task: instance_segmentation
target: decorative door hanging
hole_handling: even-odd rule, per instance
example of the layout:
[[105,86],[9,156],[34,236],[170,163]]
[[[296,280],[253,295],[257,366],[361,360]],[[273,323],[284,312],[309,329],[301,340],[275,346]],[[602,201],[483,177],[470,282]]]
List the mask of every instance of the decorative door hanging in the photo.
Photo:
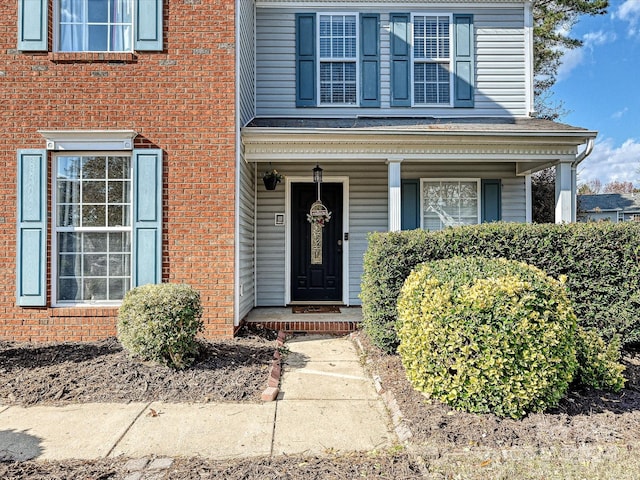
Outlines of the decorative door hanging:
[[322,265],[323,261],[322,251],[323,249],[323,227],[331,220],[331,214],[321,200],[322,170],[317,163],[313,171],[313,180],[317,187],[317,200],[313,203],[307,216],[307,220],[311,225],[311,264],[316,265]]

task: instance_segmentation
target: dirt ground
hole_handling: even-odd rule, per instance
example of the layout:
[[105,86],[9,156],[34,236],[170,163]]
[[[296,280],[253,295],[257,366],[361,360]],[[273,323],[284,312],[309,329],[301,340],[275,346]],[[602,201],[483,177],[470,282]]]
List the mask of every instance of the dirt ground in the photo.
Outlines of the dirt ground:
[[[555,410],[517,420],[456,412],[415,392],[408,383],[398,357],[384,355],[369,343],[365,335],[358,333],[357,338],[366,351],[362,358],[371,374],[379,376],[384,389],[391,391],[412,434],[408,444],[389,451],[346,454],[331,452],[326,456],[297,456],[220,461],[192,458],[175,459],[170,468],[141,478],[186,479],[332,479],[503,478],[507,479],[534,478],[638,478],[640,466],[634,459],[640,446],[640,353],[624,352],[627,386],[617,394],[573,389]],[[205,343],[202,354],[194,366],[183,372],[139,363],[129,358],[115,340],[86,344],[29,345],[0,342],[0,404],[61,404],[75,402],[175,401],[257,401],[266,381],[275,346],[275,332],[264,331],[256,332],[244,331],[240,337],[230,340]],[[124,458],[89,461],[0,463],[0,479],[124,479],[131,475]]]
[[265,386],[274,351],[275,332],[266,330],[258,331],[244,330],[237,338],[212,342],[201,342],[201,351],[199,357],[191,368],[181,371],[137,361],[129,357],[115,338],[89,343],[18,344],[10,342],[0,342],[0,404],[9,405],[60,404],[98,402],[128,402],[163,401],[169,402],[258,401]]

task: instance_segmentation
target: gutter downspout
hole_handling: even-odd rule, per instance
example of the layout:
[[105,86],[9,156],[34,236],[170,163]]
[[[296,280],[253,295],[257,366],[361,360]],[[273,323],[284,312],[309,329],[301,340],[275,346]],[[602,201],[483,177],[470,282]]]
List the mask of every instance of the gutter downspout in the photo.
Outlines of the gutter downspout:
[[585,149],[581,152],[577,154],[575,159],[571,165],[572,199],[572,217],[571,221],[576,223],[577,219],[577,168],[580,163],[584,160],[592,153],[594,146],[594,138],[588,138],[587,143]]

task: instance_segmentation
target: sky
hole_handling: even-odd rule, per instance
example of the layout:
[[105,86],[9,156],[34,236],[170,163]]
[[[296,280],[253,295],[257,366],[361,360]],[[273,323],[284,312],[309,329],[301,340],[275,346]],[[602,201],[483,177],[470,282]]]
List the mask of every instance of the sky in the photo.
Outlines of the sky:
[[607,15],[592,17],[584,16],[572,27],[571,36],[581,39],[584,43],[583,47],[566,52],[559,70],[557,81],[553,88],[552,102],[562,101],[567,112],[559,121],[598,132],[593,153],[582,162],[578,170],[578,183],[584,183],[598,178],[603,186],[610,181],[631,181],[636,187],[640,187],[640,0],[611,0]]

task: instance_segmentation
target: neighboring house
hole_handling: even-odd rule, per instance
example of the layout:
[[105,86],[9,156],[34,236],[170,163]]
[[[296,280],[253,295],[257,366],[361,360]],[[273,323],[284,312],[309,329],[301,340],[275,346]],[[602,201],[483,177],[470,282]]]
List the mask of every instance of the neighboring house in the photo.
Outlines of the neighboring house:
[[[575,221],[575,168],[592,147],[596,132],[533,118],[533,33],[530,1],[353,1],[348,3],[269,0],[20,0],[0,3],[0,83],[2,90],[0,160],[5,165],[0,220],[4,221],[0,337],[26,340],[93,339],[114,334],[117,307],[125,291],[136,285],[159,281],[187,282],[200,291],[205,312],[206,336],[230,335],[252,308],[318,302],[358,306],[363,256],[369,232],[418,228],[434,229],[496,220],[522,222],[531,220],[530,174],[549,166],[557,167],[557,221]],[[275,190],[266,190],[261,175],[275,169],[285,177]],[[320,188],[313,181],[313,171],[324,174]]]
[[630,193],[626,194],[606,194],[578,195],[578,220],[583,222],[600,221],[609,221],[615,223],[626,221],[640,221],[640,194],[636,193]]

